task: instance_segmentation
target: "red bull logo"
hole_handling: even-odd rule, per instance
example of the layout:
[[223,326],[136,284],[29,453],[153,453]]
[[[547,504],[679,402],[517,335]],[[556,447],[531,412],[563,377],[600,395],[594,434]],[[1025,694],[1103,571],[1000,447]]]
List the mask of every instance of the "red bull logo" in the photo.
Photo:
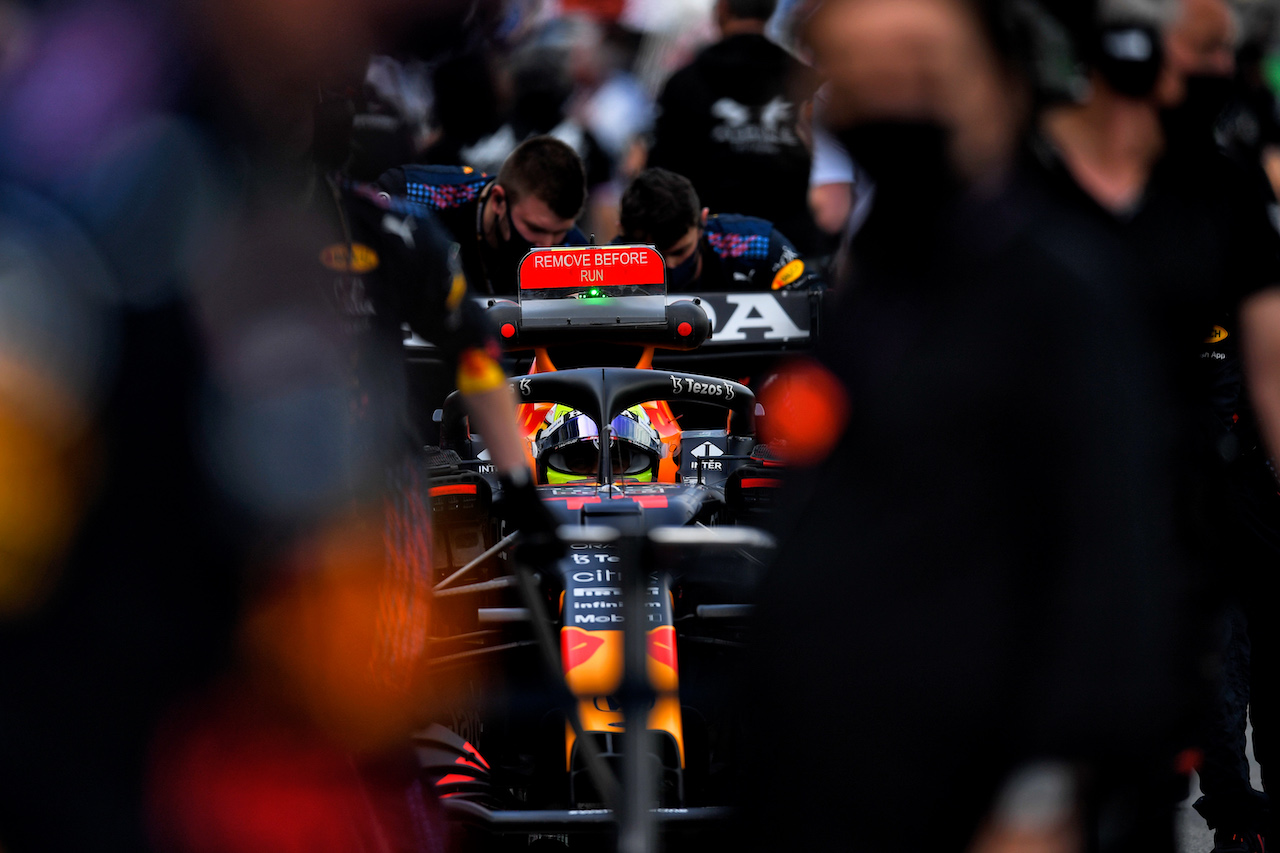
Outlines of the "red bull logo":
[[561,638],[562,663],[566,674],[592,657],[605,642],[603,638],[578,628],[568,627],[562,629]]

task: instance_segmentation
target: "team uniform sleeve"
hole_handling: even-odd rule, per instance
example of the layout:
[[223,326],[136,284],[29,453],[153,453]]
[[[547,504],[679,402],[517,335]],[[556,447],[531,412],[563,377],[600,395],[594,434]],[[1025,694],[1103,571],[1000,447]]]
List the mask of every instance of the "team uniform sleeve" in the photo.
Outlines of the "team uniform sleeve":
[[500,364],[501,350],[495,334],[482,309],[470,299],[466,281],[457,258],[457,248],[440,225],[428,216],[396,216],[389,214],[382,221],[388,244],[398,246],[403,263],[398,266],[407,273],[396,278],[396,290],[402,315],[414,332],[435,344],[456,369],[457,387],[465,394],[483,393],[502,385],[507,378]]

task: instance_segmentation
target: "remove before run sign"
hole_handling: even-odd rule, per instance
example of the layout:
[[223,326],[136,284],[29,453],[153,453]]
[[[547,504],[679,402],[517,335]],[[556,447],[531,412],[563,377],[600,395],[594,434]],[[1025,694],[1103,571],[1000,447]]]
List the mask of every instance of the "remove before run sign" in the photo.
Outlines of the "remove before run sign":
[[525,256],[520,265],[519,278],[521,290],[535,290],[569,288],[661,285],[665,282],[665,266],[660,254],[651,246],[637,245],[614,245],[536,249]]

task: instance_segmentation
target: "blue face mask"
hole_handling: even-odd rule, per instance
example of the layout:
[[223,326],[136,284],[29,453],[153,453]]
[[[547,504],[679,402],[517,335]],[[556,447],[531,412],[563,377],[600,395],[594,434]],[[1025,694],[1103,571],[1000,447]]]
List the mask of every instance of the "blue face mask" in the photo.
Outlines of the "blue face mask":
[[701,248],[701,236],[694,250],[689,257],[676,266],[667,269],[667,282],[669,290],[677,290],[687,288],[694,282],[697,271],[697,266]]

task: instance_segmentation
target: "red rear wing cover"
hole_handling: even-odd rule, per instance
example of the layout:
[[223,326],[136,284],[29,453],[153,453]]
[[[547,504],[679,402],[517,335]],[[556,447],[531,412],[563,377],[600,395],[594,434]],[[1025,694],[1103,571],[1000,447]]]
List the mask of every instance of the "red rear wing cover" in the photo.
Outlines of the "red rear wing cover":
[[518,273],[520,300],[575,298],[603,298],[625,296],[665,296],[665,264],[661,256],[651,245],[609,245],[536,249],[528,253],[521,262]]

